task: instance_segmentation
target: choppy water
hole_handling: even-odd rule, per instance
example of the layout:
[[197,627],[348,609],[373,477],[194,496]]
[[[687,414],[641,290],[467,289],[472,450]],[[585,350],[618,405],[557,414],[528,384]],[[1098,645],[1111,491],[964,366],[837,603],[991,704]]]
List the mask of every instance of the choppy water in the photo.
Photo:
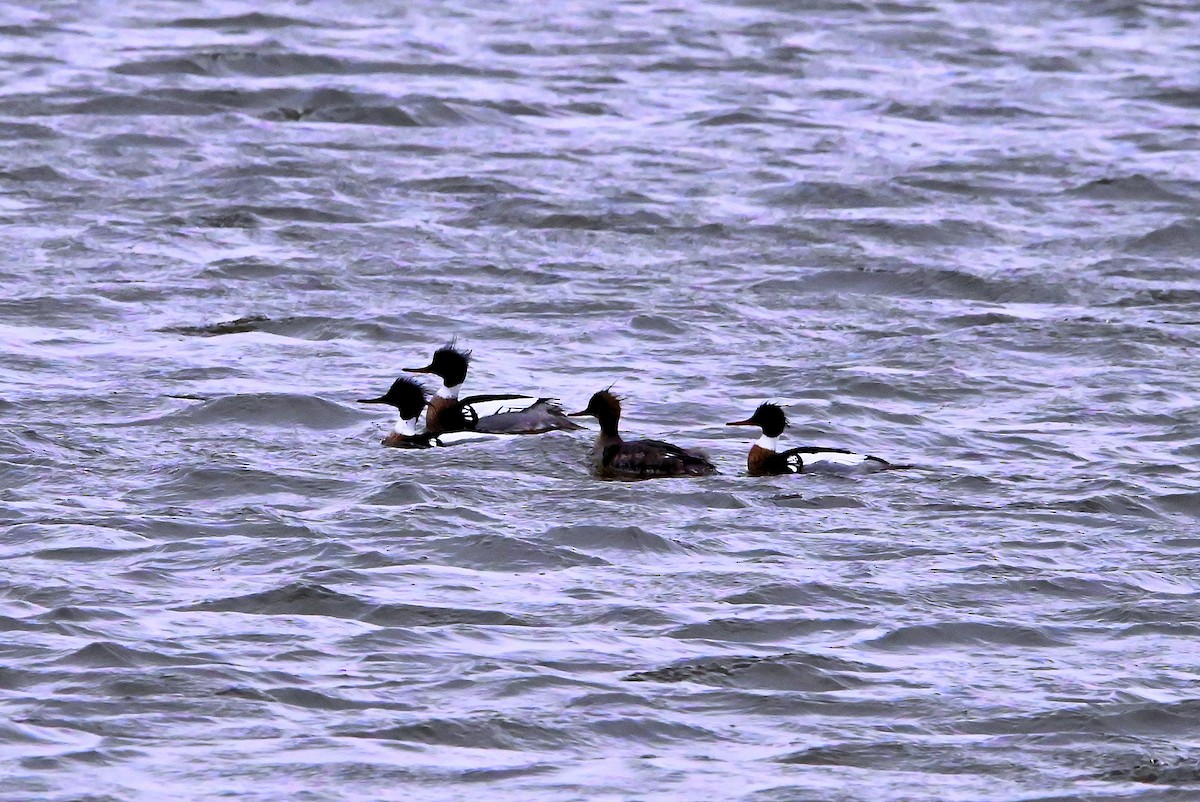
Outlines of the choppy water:
[[[0,797],[6,800],[740,800],[1190,800],[1200,797],[1200,585],[1197,580],[1200,333],[1200,11],[1188,2],[678,2],[174,3],[49,3],[0,9],[0,525]],[[585,475],[588,434],[556,434],[418,454],[379,448],[389,417],[356,404],[453,336],[476,352],[465,392],[537,391],[576,407],[613,380],[626,398],[625,430],[707,448],[723,473],[706,479],[607,484]],[[858,479],[742,476],[748,432],[722,426],[768,398],[786,403],[795,423],[784,442],[852,447],[925,468]]]

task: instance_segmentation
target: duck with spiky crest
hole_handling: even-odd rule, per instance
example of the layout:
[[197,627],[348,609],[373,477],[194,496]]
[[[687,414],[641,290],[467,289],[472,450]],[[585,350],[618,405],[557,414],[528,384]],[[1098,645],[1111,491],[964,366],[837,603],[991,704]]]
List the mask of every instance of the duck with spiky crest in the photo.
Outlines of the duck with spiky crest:
[[561,407],[554,399],[510,394],[477,395],[459,399],[459,390],[465,380],[472,352],[460,349],[452,342],[435,351],[430,364],[422,368],[406,368],[405,372],[433,374],[441,377],[443,385],[429,402],[426,414],[425,430],[432,434],[466,431],[494,434],[537,434],[557,430],[572,430],[582,428],[566,417]]
[[383,446],[410,449],[430,448],[433,444],[431,434],[417,432],[417,421],[422,411],[427,406],[426,391],[419,383],[406,377],[402,377],[395,380],[387,392],[382,396],[372,399],[360,399],[359,403],[372,404],[382,404],[395,407],[398,411],[399,417],[391,432],[381,441]]
[[908,467],[904,465],[895,465],[877,457],[839,449],[812,447],[800,447],[780,452],[776,450],[778,439],[788,425],[786,414],[778,405],[769,402],[761,404],[749,419],[727,423],[730,426],[758,426],[762,431],[762,435],[751,448],[747,460],[748,474],[754,476],[813,473],[861,474]]
[[591,472],[601,478],[637,480],[641,479],[711,475],[717,473],[717,469],[704,454],[661,441],[646,439],[626,441],[621,438],[618,429],[621,410],[620,398],[607,389],[592,395],[586,408],[569,416],[593,416],[599,421],[600,432],[591,451]]

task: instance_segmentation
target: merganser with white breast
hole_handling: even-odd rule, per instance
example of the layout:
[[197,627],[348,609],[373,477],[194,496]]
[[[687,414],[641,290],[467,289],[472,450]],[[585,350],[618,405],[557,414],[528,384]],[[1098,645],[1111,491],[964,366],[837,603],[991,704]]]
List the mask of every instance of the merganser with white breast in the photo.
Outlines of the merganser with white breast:
[[666,442],[648,439],[625,441],[619,436],[618,427],[621,412],[620,399],[607,389],[593,394],[586,408],[569,416],[594,416],[600,424],[600,432],[591,451],[591,472],[600,478],[637,479],[709,475],[717,473],[717,469],[705,455]]
[[882,470],[910,467],[902,465],[894,465],[880,458],[839,449],[812,447],[800,447],[780,452],[776,450],[778,439],[788,425],[786,414],[777,404],[763,402],[749,419],[727,423],[731,426],[759,426],[763,434],[750,450],[747,461],[748,473],[753,476],[811,473],[865,474]]
[[431,435],[417,432],[417,419],[427,404],[425,389],[417,382],[404,376],[395,380],[385,395],[372,399],[360,399],[359,403],[372,404],[384,404],[397,408],[399,417],[391,432],[381,441],[384,446],[402,448],[428,448],[433,445]]
[[405,372],[434,374],[443,379],[443,385],[429,403],[426,415],[426,431],[432,434],[447,432],[468,431],[496,434],[535,434],[558,430],[574,430],[582,427],[565,416],[560,405],[551,398],[539,398],[514,394],[492,394],[471,396],[460,400],[458,396],[461,385],[465,381],[471,352],[459,350],[451,343],[435,351],[431,363],[424,368],[406,368]]

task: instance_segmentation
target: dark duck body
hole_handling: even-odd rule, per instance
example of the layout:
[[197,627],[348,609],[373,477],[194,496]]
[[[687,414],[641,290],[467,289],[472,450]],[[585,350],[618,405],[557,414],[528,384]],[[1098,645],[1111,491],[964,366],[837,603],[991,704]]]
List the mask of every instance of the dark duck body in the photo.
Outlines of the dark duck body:
[[391,432],[381,440],[383,446],[401,448],[430,448],[433,444],[431,435],[427,433],[418,433],[416,427],[418,417],[427,404],[424,388],[414,380],[403,377],[395,380],[385,395],[372,399],[361,399],[360,403],[389,405],[398,409],[399,417]]
[[640,479],[712,475],[718,471],[705,455],[663,441],[646,439],[626,441],[621,438],[618,429],[621,407],[617,396],[606,390],[594,393],[585,409],[570,415],[596,417],[600,425],[600,432],[593,446],[590,456],[592,473],[601,478]]
[[565,415],[560,405],[550,398],[537,398],[515,394],[496,394],[478,395],[459,399],[459,390],[466,377],[471,352],[459,350],[451,344],[436,350],[429,366],[421,368],[407,368],[406,372],[435,374],[442,379],[443,385],[429,402],[426,414],[426,431],[433,435],[450,432],[467,431],[496,434],[535,434],[558,430],[571,430],[582,428]]
[[751,417],[745,420],[727,423],[731,426],[759,426],[762,430],[762,437],[751,447],[747,460],[748,473],[752,476],[815,473],[861,474],[908,466],[894,465],[880,458],[840,449],[812,447],[800,447],[780,452],[776,450],[777,440],[788,425],[787,417],[780,407],[771,403],[764,403],[759,406]]

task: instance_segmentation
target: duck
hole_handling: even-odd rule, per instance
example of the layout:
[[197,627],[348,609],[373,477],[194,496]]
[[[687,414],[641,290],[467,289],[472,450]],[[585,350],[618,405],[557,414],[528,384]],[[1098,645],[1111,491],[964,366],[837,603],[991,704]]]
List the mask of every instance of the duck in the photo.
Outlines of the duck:
[[561,406],[555,399],[514,394],[485,394],[459,399],[459,391],[466,377],[472,352],[459,349],[451,343],[436,350],[429,365],[421,368],[405,368],[404,372],[438,375],[444,383],[428,403],[425,422],[426,431],[434,435],[448,432],[469,431],[494,434],[537,434],[559,430],[575,430],[583,428],[565,415]]
[[881,458],[840,449],[813,447],[799,447],[780,452],[777,448],[778,439],[790,422],[781,406],[769,402],[759,405],[750,418],[731,422],[727,426],[758,426],[763,433],[751,448],[747,460],[747,468],[750,476],[760,476],[811,473],[862,474],[909,466],[895,465]]
[[399,417],[392,430],[380,441],[384,447],[415,449],[431,448],[434,444],[433,437],[427,432],[418,433],[416,421],[427,404],[426,389],[414,380],[404,377],[396,379],[385,394],[377,398],[369,399],[359,399],[359,403],[388,405],[398,409]]
[[644,439],[625,441],[619,434],[618,426],[621,413],[620,398],[609,390],[602,390],[592,395],[586,408],[577,412],[569,413],[569,417],[592,416],[599,421],[600,431],[590,452],[590,471],[600,478],[635,480],[674,477],[695,477],[716,474],[718,470],[705,454],[658,440]]

